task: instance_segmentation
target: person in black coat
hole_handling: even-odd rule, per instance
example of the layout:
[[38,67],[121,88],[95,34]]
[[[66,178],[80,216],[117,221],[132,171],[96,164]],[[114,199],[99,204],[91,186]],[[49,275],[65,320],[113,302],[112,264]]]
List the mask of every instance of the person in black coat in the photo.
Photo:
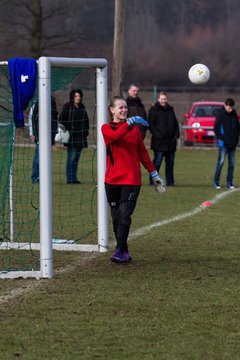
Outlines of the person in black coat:
[[59,119],[59,123],[63,124],[66,130],[68,130],[70,134],[69,142],[64,146],[67,146],[67,153],[66,172],[67,184],[81,184],[77,177],[78,165],[82,149],[88,147],[87,138],[89,134],[89,120],[87,112],[85,107],[82,101],[83,97],[83,93],[81,89],[75,89],[70,92],[69,97],[70,101],[64,105],[61,113]]
[[[32,164],[32,176],[31,174],[32,183],[39,183],[39,107],[38,100],[33,106],[30,111],[29,122],[30,122],[31,130],[32,133],[30,137],[31,141],[35,142],[35,152]],[[55,141],[54,139],[57,132],[58,120],[58,115],[57,108],[55,100],[53,96],[51,96],[51,144],[54,145]]]
[[[180,135],[178,122],[174,111],[173,107],[168,104],[168,100],[166,92],[160,92],[158,100],[150,109],[148,115],[149,129],[152,135],[151,142],[151,148],[154,153],[154,157],[153,162],[155,166],[157,171],[159,172],[163,158],[165,158],[165,166],[166,184],[169,186],[174,186],[175,183],[174,178],[174,163],[177,141]],[[152,182],[150,178],[150,185],[152,185]]]
[[234,108],[235,103],[233,99],[229,98],[225,101],[224,107],[217,114],[214,126],[214,131],[216,136],[218,140],[218,146],[219,150],[218,153],[218,157],[216,169],[214,177],[214,187],[219,190],[221,187],[219,183],[220,179],[221,172],[224,162],[226,155],[228,155],[228,159],[227,184],[227,188],[234,189],[233,181],[233,177],[235,157],[235,153],[236,149],[239,139],[239,135],[240,129],[238,117],[236,112]]
[[[147,120],[147,116],[144,105],[143,104],[141,100],[138,96],[139,91],[139,87],[133,84],[131,84],[128,89],[128,98],[127,96],[126,101],[128,108],[128,117],[139,116],[143,118],[145,120]],[[142,137],[142,139],[144,139],[146,135],[147,127],[140,124],[136,126],[138,126],[140,130]]]

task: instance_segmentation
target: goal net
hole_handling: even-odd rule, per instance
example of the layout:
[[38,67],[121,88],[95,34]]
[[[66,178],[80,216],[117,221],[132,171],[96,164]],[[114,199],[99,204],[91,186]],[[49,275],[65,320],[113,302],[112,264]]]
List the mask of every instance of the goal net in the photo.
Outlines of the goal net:
[[[18,129],[14,128],[12,96],[7,62],[2,62],[0,68],[0,157],[1,161],[0,176],[0,251],[0,278],[23,277],[44,277],[51,278],[53,274],[53,250],[82,251],[108,251],[108,218],[104,187],[105,157],[105,149],[100,129],[102,124],[107,121],[107,63],[105,59],[87,59],[42,57],[38,61],[38,82],[35,95],[25,113],[25,127]],[[52,97],[54,98],[58,114],[62,111],[64,104],[69,101],[69,94],[71,90],[80,88],[83,93],[83,101],[89,120],[89,134],[87,138],[88,146],[81,151],[77,174],[80,183],[68,184],[66,176],[67,147],[57,140],[53,145],[52,140],[56,135],[50,132],[60,124],[53,124],[54,121],[59,122],[59,116],[53,121],[52,116]],[[39,129],[39,142],[33,142],[32,111],[37,102],[38,107]],[[39,177],[38,182],[32,179],[37,150],[39,155]]]

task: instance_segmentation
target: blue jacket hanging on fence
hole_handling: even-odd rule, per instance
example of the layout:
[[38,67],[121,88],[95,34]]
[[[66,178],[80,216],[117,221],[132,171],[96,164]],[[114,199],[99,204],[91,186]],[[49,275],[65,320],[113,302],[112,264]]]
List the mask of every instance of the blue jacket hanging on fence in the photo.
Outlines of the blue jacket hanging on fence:
[[27,107],[29,102],[33,97],[35,93],[36,86],[36,82],[37,64],[35,59],[14,58],[8,60],[8,64],[10,75],[10,80],[12,91],[14,111],[14,120],[16,128],[24,127],[24,117],[23,112]]

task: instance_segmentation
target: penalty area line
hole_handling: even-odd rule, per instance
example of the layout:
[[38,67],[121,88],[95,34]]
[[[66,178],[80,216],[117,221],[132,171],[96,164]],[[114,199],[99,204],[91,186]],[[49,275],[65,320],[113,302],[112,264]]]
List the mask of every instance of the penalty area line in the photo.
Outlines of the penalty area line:
[[[196,207],[191,211],[163,220],[140,228],[130,233],[129,238],[129,240],[138,237],[147,233],[151,231],[152,229],[165,225],[188,218],[200,213],[206,209],[206,206],[200,205]],[[232,190],[228,190],[220,193],[210,200],[207,201],[210,203],[215,204],[220,201],[224,198],[235,192],[240,190],[240,189],[236,189]]]

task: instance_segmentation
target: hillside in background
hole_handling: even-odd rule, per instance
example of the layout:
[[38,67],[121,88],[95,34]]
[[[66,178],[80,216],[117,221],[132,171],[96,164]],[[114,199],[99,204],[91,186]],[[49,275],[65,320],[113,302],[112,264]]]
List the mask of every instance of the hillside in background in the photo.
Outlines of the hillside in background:
[[[160,0],[127,0],[125,4],[125,9],[123,79],[124,84],[131,82],[137,82],[143,86],[150,86],[154,84],[165,86],[185,86],[189,85],[187,74],[189,67],[193,64],[199,62],[205,63],[211,70],[211,79],[208,86],[237,87],[240,74],[239,59],[240,50],[239,35],[240,5],[238,0]],[[0,40],[1,60],[13,57],[38,57],[42,55],[57,56],[92,57],[104,57],[108,59],[111,73],[114,27],[114,0],[64,0],[56,0],[52,2],[45,0],[20,1],[12,0],[1,0],[0,5],[0,16],[1,36]]]

